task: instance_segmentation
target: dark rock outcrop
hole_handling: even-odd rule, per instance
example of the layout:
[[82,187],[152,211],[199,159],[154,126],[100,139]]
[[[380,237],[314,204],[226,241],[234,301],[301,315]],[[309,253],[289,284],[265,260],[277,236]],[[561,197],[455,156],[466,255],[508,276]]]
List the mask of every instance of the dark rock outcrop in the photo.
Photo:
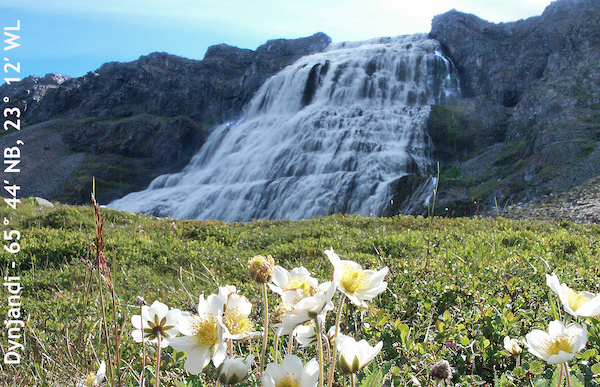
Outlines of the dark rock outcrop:
[[[24,172],[14,177],[13,183],[22,185],[21,196],[36,195],[50,199],[78,203],[88,203],[92,176],[96,177],[99,202],[107,202],[134,190],[144,188],[157,175],[182,168],[198,150],[213,127],[240,117],[243,108],[266,79],[302,56],[322,51],[332,41],[326,34],[318,33],[310,37],[290,40],[283,39],[271,40],[253,51],[221,44],[209,48],[203,60],[193,60],[163,53],[153,53],[128,63],[110,62],[82,77],[74,78],[53,74],[42,77],[30,76],[15,84],[0,86],[0,94],[11,98],[8,104],[0,102],[0,109],[17,106],[21,109],[23,128],[19,133],[11,133],[0,138],[0,147],[12,146],[17,137],[29,145],[24,147],[22,164]],[[50,159],[49,146],[71,163],[61,171],[56,170],[57,161],[38,163],[41,153]],[[52,181],[45,184],[38,183],[41,176],[53,176]],[[27,172],[34,165],[35,172]]]
[[439,208],[460,213],[473,213],[482,205],[489,208],[533,199],[546,194],[564,192],[600,174],[600,150],[597,145],[600,137],[600,33],[596,15],[600,14],[600,2],[593,0],[557,0],[548,6],[542,15],[510,23],[492,24],[473,15],[451,11],[433,18],[430,37],[439,41],[444,51],[453,61],[458,71],[464,99],[455,105],[433,106],[428,129],[435,145],[434,155],[442,166]]

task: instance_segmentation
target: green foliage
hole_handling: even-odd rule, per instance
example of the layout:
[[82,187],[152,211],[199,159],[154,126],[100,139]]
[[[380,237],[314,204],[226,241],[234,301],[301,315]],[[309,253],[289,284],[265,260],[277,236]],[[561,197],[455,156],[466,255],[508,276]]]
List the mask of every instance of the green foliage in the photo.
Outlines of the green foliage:
[[[428,369],[439,360],[448,360],[454,369],[454,386],[485,385],[506,386],[547,385],[556,370],[524,351],[519,360],[503,349],[503,336],[522,338],[534,328],[545,329],[551,319],[565,317],[545,281],[545,274],[555,272],[575,289],[597,292],[600,275],[597,264],[600,253],[600,226],[550,222],[513,221],[500,218],[425,219],[420,217],[367,218],[351,215],[337,215],[293,222],[287,220],[228,223],[213,221],[182,221],[101,209],[105,217],[103,251],[113,269],[113,280],[119,299],[118,321],[122,328],[121,354],[124,386],[137,385],[142,356],[141,347],[130,339],[131,316],[140,312],[133,302],[137,295],[185,310],[192,310],[200,294],[216,293],[217,287],[232,283],[256,306],[253,319],[260,322],[260,289],[247,280],[246,268],[248,257],[271,254],[279,265],[289,269],[302,265],[308,268],[321,282],[331,279],[332,268],[323,251],[331,247],[344,259],[354,260],[367,268],[378,269],[388,265],[388,291],[374,299],[366,311],[351,305],[342,322],[342,331],[354,331],[373,344],[381,340],[385,346],[372,365],[357,377],[357,385],[434,385]],[[97,367],[97,361],[106,357],[101,337],[102,317],[98,309],[98,285],[91,246],[95,239],[93,210],[90,206],[41,208],[24,200],[17,210],[0,210],[0,216],[9,218],[11,226],[22,233],[20,254],[0,253],[3,275],[18,273],[23,287],[21,312],[28,317],[25,332],[28,342],[20,367],[7,366],[0,374],[17,372],[24,385],[69,385]],[[589,332],[587,349],[571,362],[573,385],[591,386],[598,382],[600,367],[600,324],[597,318],[587,320]],[[183,354],[170,350],[164,352],[161,381],[164,386],[189,386],[212,385],[215,371],[208,369],[208,375],[193,377],[182,371]],[[257,352],[258,340],[248,347]],[[151,361],[156,354],[147,348]],[[10,269],[11,262],[17,262],[17,269]],[[5,302],[0,310],[6,316]]]

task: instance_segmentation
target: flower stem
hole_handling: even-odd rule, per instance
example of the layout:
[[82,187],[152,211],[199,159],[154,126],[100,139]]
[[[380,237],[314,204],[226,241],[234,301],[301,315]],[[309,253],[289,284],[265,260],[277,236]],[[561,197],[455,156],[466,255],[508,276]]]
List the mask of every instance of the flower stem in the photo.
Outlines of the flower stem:
[[[142,364],[141,379],[140,386],[143,387],[145,386],[144,376],[146,363],[146,354],[145,341],[142,337],[142,347],[143,351],[142,356]],[[143,309],[143,305],[140,305],[140,318],[141,320],[140,325],[142,328],[142,333],[143,331],[143,315],[142,313]]]
[[156,378],[155,387],[159,387],[159,375],[160,371],[161,353],[161,333],[157,332],[158,345],[157,346],[157,355],[156,374]]
[[265,361],[266,351],[268,336],[268,304],[267,291],[267,287],[266,283],[262,283],[263,290],[264,304],[264,329],[263,344],[261,352],[260,367],[260,378],[262,379],[264,371],[264,365]]
[[319,387],[323,387],[323,382],[324,382],[323,378],[324,374],[323,369],[324,365],[323,362],[323,348],[321,332],[321,328],[318,321],[318,319],[315,315],[314,320],[315,326],[315,330],[317,337],[317,344],[319,356]]
[[353,373],[350,374],[351,383],[351,387],[356,387],[355,376],[355,374]]
[[114,373],[110,348],[111,348],[110,341],[108,333],[108,321],[106,315],[106,310],[104,302],[104,298],[102,288],[102,282],[100,264],[100,259],[98,256],[98,276],[99,296],[101,307],[102,314],[103,318],[102,324],[104,331],[105,342],[108,354],[108,366],[110,370],[110,381],[111,385],[114,385]]
[[278,361],[278,355],[279,339],[279,335],[276,330],[275,337],[274,355],[274,362],[277,363]]
[[557,387],[562,387],[563,375],[563,371],[564,369],[563,364],[565,363],[561,363],[560,366],[560,371],[558,381]]
[[564,367],[566,377],[567,381],[567,387],[571,387],[570,373],[569,370],[567,362],[566,362],[562,364]]
[[337,357],[337,345],[335,339],[339,333],[339,328],[340,320],[344,303],[345,303],[346,297],[347,296],[343,295],[338,308],[336,316],[335,329],[333,343],[333,349],[331,365],[329,372],[328,387],[332,387],[333,383],[334,376]]

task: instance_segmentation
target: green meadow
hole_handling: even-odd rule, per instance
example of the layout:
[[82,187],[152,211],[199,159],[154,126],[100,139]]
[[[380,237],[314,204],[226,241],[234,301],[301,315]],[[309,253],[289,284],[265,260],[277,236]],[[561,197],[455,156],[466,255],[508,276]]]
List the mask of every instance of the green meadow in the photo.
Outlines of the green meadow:
[[[521,356],[514,356],[502,346],[505,335],[521,340],[533,329],[547,330],[550,320],[576,320],[566,315],[556,295],[546,284],[546,274],[554,274],[576,291],[600,292],[600,226],[548,221],[511,220],[500,217],[474,218],[409,217],[369,218],[352,215],[337,215],[298,221],[279,220],[236,223],[166,219],[104,209],[103,248],[111,278],[98,269],[94,207],[55,204],[55,208],[42,208],[25,199],[16,209],[0,209],[0,218],[11,220],[3,229],[20,231],[20,252],[13,254],[3,249],[0,253],[1,277],[20,277],[20,306],[9,306],[8,287],[4,286],[0,311],[5,321],[16,317],[24,323],[15,341],[23,345],[13,350],[20,356],[20,363],[0,365],[0,386],[74,386],[89,373],[96,371],[100,360],[112,359],[113,385],[139,386],[142,367],[146,363],[146,386],[154,385],[155,347],[133,342],[131,317],[141,312],[134,299],[141,295],[149,305],[156,299],[173,308],[194,312],[200,294],[215,294],[219,286],[233,285],[255,305],[251,316],[259,331],[263,306],[260,287],[248,279],[247,261],[255,255],[272,255],[276,264],[288,269],[305,266],[321,282],[332,280],[333,268],[323,251],[332,248],[342,259],[354,261],[373,271],[389,266],[387,290],[362,309],[349,303],[341,319],[341,329],[373,343],[383,341],[383,349],[369,366],[357,374],[357,386],[436,386],[430,370],[435,363],[446,359],[455,371],[450,386],[557,386],[557,368],[530,354],[524,344]],[[569,363],[572,378],[564,385],[591,386],[600,384],[600,322],[598,317],[578,319],[588,330],[587,346]],[[185,353],[168,348],[162,350],[160,380],[162,386],[214,386],[217,372],[211,363],[200,376],[189,375],[183,368]],[[261,339],[236,344],[236,351],[260,354]],[[6,324],[2,328],[2,356],[11,351]],[[295,350],[305,361],[315,356],[314,349]],[[253,375],[240,385],[260,386],[258,379]],[[350,385],[348,378],[337,376],[334,385]],[[277,294],[269,293],[271,311],[277,304]],[[334,311],[327,315],[326,327],[333,325]],[[268,362],[273,358],[272,346],[267,352]],[[115,298],[111,295],[108,282],[113,286]],[[111,381],[108,371],[104,386]],[[339,291],[334,297],[334,303],[340,299]],[[280,341],[287,346],[287,336]]]

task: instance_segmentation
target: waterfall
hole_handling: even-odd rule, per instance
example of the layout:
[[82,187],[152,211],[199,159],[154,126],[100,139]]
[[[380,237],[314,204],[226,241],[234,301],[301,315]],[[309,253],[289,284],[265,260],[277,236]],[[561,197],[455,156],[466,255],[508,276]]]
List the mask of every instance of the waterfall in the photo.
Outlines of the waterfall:
[[427,156],[428,148],[423,128],[432,104],[443,103],[459,94],[457,77],[451,62],[440,53],[439,43],[427,38],[426,33],[358,42],[333,43],[322,53],[303,57],[265,82],[246,108],[242,122],[221,125],[213,131],[199,152],[181,173],[158,176],[145,191],[130,194],[108,205],[112,208],[185,219],[215,219],[227,221],[249,221],[253,219],[302,219],[337,212],[356,213],[368,216],[381,216],[394,196],[395,184],[406,175],[431,176],[431,162]]

